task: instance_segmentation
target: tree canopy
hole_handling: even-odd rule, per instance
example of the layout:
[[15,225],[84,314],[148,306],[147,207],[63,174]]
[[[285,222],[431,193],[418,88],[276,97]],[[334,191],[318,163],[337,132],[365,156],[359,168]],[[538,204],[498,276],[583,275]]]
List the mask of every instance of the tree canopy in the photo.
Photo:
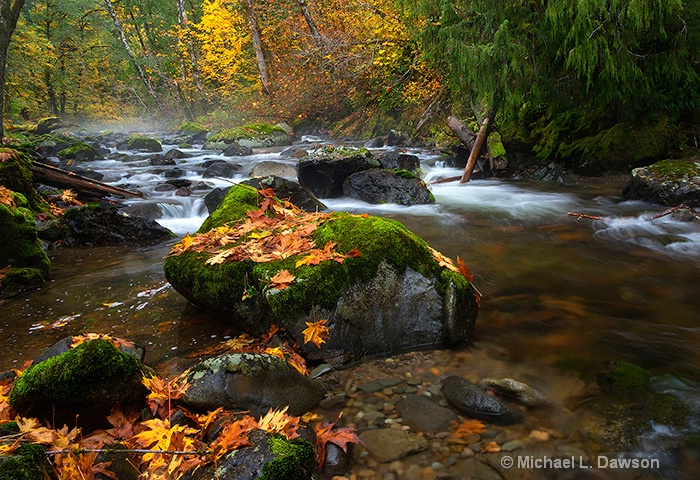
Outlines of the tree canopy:
[[[222,124],[265,118],[301,126],[353,130],[367,136],[380,134],[393,127],[410,131],[423,126],[429,113],[435,115],[433,134],[449,113],[480,119],[487,109],[497,107],[497,128],[507,136],[544,158],[580,157],[591,148],[580,142],[620,125],[665,125],[678,131],[674,144],[688,143],[697,130],[700,95],[700,4],[686,0],[509,0],[501,2],[482,0],[328,0],[27,0],[8,52],[4,113],[13,122],[55,114],[81,118],[122,118],[147,115]],[[3,10],[22,2],[2,1]]]

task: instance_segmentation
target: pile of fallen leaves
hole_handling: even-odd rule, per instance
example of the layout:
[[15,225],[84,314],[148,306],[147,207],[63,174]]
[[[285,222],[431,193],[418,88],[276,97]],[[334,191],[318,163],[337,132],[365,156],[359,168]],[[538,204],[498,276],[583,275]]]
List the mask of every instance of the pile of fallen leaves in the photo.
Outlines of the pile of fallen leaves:
[[[11,454],[25,442],[46,445],[48,458],[59,480],[94,480],[97,474],[118,480],[117,476],[110,469],[110,455],[119,454],[128,456],[130,462],[137,467],[143,479],[158,480],[176,480],[200,467],[211,465],[233,450],[250,445],[247,434],[255,428],[292,439],[299,436],[298,429],[302,421],[317,421],[313,427],[316,434],[315,446],[319,468],[323,466],[326,444],[331,441],[347,452],[347,443],[362,443],[352,427],[336,427],[334,423],[319,420],[318,416],[293,417],[286,414],[287,408],[271,411],[257,419],[245,413],[225,411],[222,407],[205,414],[193,414],[176,403],[188,389],[187,372],[169,381],[156,377],[143,377],[143,383],[151,391],[147,398],[152,417],[144,420],[141,412],[124,412],[117,406],[106,419],[113,428],[90,432],[86,435],[77,427],[71,429],[67,426],[56,428],[41,424],[37,419],[18,417],[9,404],[9,395],[15,379],[7,379],[0,382],[0,425],[15,422],[20,432],[0,438],[0,454]],[[74,337],[71,347],[97,338],[109,340],[118,346],[131,346],[130,342],[98,334]],[[171,424],[170,420],[178,409],[188,420],[187,425]],[[221,433],[213,440],[205,442],[204,438],[215,422]],[[245,345],[245,339],[238,339],[238,345]],[[22,371],[14,370],[18,377]]]

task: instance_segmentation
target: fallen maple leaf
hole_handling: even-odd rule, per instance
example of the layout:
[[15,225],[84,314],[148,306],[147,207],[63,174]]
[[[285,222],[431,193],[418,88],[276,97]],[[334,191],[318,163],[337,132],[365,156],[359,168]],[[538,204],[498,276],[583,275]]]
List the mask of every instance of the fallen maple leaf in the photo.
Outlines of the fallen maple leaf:
[[355,428],[350,426],[335,428],[335,424],[339,421],[342,416],[342,411],[337,420],[331,424],[324,420],[322,423],[315,424],[314,429],[316,436],[315,444],[317,455],[317,463],[320,471],[322,469],[325,458],[326,444],[329,442],[333,443],[342,449],[347,453],[347,443],[364,444],[356,433]]
[[151,392],[147,398],[151,411],[154,415],[158,414],[162,418],[168,418],[171,408],[171,401],[183,397],[189,387],[185,374],[183,374],[171,381],[167,381],[157,376],[149,377],[143,377],[142,382]]
[[315,322],[306,322],[307,328],[301,332],[304,336],[304,343],[313,343],[318,348],[320,348],[321,344],[325,343],[325,339],[329,338],[330,334],[329,328],[325,326],[328,320],[320,320]]
[[457,266],[458,272],[462,274],[465,278],[467,281],[471,282],[474,276],[473,274],[470,274],[469,270],[462,258],[459,256],[457,256]]
[[483,422],[475,419],[467,419],[461,424],[457,428],[454,434],[455,437],[466,439],[468,437],[472,435],[478,435],[484,432],[486,428]]
[[446,257],[441,253],[431,247],[428,247],[434,258],[440,266],[447,268],[452,271],[459,272],[458,268],[454,264],[450,258]]
[[211,445],[211,449],[214,453],[213,458],[214,462],[230,451],[250,444],[247,435],[249,431],[257,427],[257,422],[251,417],[246,414],[243,418],[226,424],[219,435]]
[[282,270],[272,277],[271,277],[269,286],[273,288],[277,288],[279,290],[283,290],[289,286],[296,278],[295,276],[291,274],[287,269]]
[[16,206],[12,196],[12,191],[3,186],[0,186],[0,204],[4,205],[8,207],[13,208]]
[[300,435],[297,432],[300,418],[287,415],[288,406],[285,406],[282,410],[276,410],[270,409],[267,414],[260,418],[257,422],[259,429],[272,433],[279,433],[283,435],[288,439],[296,438]]
[[113,337],[103,334],[89,333],[72,337],[72,343],[69,348],[74,348],[82,343],[88,342],[94,340],[106,340],[111,342],[115,347],[120,348],[134,348],[134,342],[123,339],[117,337]]

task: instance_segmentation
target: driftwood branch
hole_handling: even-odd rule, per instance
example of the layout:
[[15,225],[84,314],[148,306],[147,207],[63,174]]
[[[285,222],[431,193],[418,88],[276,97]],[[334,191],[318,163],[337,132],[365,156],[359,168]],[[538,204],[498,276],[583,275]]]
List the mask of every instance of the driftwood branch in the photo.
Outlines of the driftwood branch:
[[52,166],[36,162],[32,162],[32,171],[36,182],[63,189],[67,188],[91,197],[97,197],[99,198],[112,195],[128,198],[133,197],[143,198],[143,193],[129,190],[113,186]]
[[693,215],[695,219],[700,220],[700,215],[697,211],[686,204],[682,202],[682,204],[671,208],[663,212],[658,214],[651,217],[650,220],[654,220],[663,217],[681,209],[685,209],[689,211]]
[[590,215],[572,212],[567,212],[568,215],[578,217],[577,219],[579,220],[583,218],[594,220],[603,220],[603,217]]

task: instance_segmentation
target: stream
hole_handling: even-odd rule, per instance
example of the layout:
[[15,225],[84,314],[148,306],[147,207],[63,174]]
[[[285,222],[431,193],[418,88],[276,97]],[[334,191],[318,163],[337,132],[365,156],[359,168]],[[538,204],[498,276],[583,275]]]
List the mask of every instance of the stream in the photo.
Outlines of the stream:
[[[670,215],[650,220],[666,208],[639,201],[626,201],[620,197],[626,178],[584,179],[576,187],[522,180],[476,180],[464,185],[449,183],[431,186],[437,203],[422,206],[372,205],[346,198],[321,200],[330,208],[397,219],[451,259],[460,254],[475,277],[473,281],[483,296],[473,344],[429,357],[433,368],[442,373],[467,372],[479,376],[505,376],[527,380],[556,398],[565,398],[581,378],[592,382],[609,360],[624,360],[651,370],[662,390],[675,395],[697,415],[700,403],[700,222],[683,222]],[[52,252],[51,279],[42,290],[26,293],[0,306],[0,370],[19,368],[47,347],[67,336],[89,331],[130,339],[147,347],[146,361],[165,376],[178,373],[198,361],[207,348],[238,334],[223,318],[194,308],[165,282],[162,266],[169,244],[146,248],[65,248]],[[233,179],[202,179],[202,161],[217,158],[241,164],[244,173],[257,163],[271,159],[293,165],[297,160],[280,157],[280,149],[256,150],[252,156],[228,158],[196,148],[181,150],[191,157],[179,160],[176,167],[150,167],[144,153],[141,161],[124,163],[115,156],[89,164],[92,169],[105,174],[108,183],[145,192],[148,200],[128,200],[127,204],[143,203],[158,206],[158,222],[180,235],[195,231],[207,216],[202,197],[215,186],[222,187],[246,178],[245,173]],[[205,187],[188,197],[178,197],[172,192],[158,192],[154,187],[164,182],[167,169],[182,169],[180,176]],[[458,170],[442,166],[440,158],[425,150],[410,150],[421,158],[426,181],[460,174]],[[679,472],[698,472],[698,458],[686,452],[683,469],[647,478],[675,478]],[[305,137],[306,149],[320,144],[321,139]],[[602,219],[577,218],[567,212],[598,216]],[[354,381],[361,383],[362,367],[354,373]],[[643,478],[621,474],[610,478]],[[652,446],[659,438],[652,435],[648,440]]]

